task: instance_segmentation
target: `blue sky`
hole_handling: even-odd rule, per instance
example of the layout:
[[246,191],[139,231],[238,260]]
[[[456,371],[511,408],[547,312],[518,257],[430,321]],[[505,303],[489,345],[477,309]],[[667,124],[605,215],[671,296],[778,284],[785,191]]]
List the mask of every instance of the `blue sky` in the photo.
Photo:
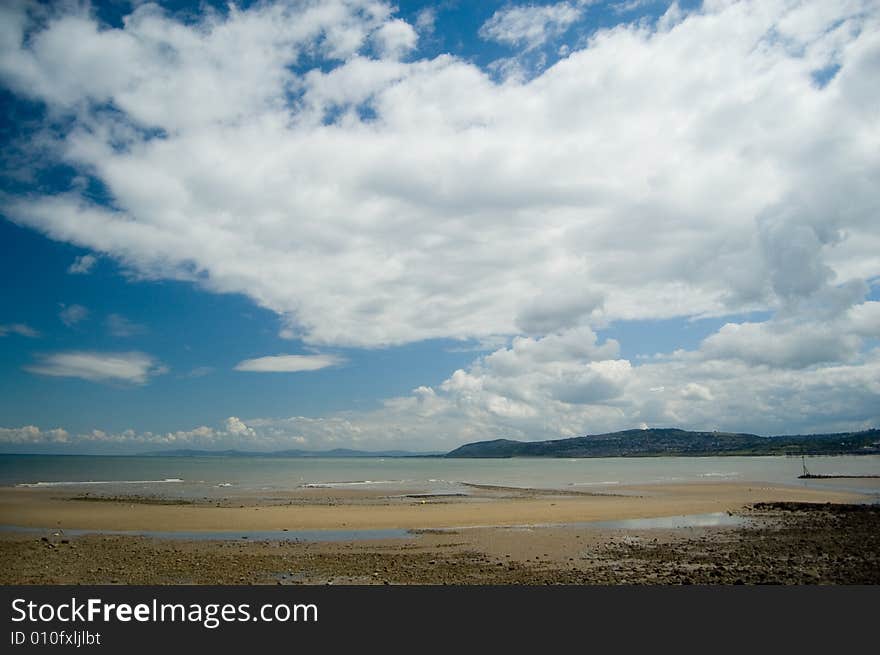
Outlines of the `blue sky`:
[[[12,334],[1,341],[3,360],[0,413],[13,423],[30,423],[51,412],[49,422],[83,430],[93,429],[95,415],[102,415],[101,428],[170,431],[182,425],[211,423],[230,414],[267,416],[312,415],[352,408],[373,408],[381,398],[403,394],[421,383],[441,383],[449,371],[465,365],[475,357],[471,351],[452,352],[468,344],[451,341],[425,342],[384,349],[333,349],[347,358],[346,365],[304,374],[257,374],[232,370],[239,361],[278,352],[309,354],[303,343],[279,338],[279,318],[240,294],[210,294],[184,282],[133,279],[111,261],[100,260],[88,275],[67,273],[76,258],[89,252],[52,241],[4,221],[1,229],[4,244],[16,244],[2,262],[5,303],[18,308],[14,315],[3,315],[2,324],[26,323],[40,333],[36,338]],[[107,351],[130,350],[149,352],[171,369],[158,384],[132,385],[121,382],[99,385],[78,378],[35,376],[23,370],[40,354],[61,350]],[[89,315],[72,325],[66,325],[59,315],[72,304],[87,308]],[[123,316],[133,324],[132,335],[115,336],[108,320],[112,315]]]
[[238,3],[32,3],[22,0],[3,6],[0,39],[3,169],[0,191],[0,450],[11,452],[136,452],[173,447],[268,449],[293,447],[440,450],[481,438],[544,439],[652,425],[778,433],[875,427],[880,417],[879,148],[859,146],[876,142],[880,10],[872,1],[837,7],[818,2],[463,2],[387,4],[370,0]]

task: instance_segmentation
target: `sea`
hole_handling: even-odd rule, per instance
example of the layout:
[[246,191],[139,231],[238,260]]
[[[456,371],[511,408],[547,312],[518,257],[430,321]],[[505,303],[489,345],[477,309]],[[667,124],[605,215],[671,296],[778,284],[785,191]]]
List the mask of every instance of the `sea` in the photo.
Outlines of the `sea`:
[[[716,481],[767,483],[864,493],[874,502],[880,502],[880,480],[853,478],[801,480],[802,458],[786,456],[736,457],[690,457],[449,459],[434,457],[287,458],[283,457],[149,456],[0,455],[0,486],[32,488],[50,487],[104,495],[154,495],[166,498],[219,498],[241,494],[266,495],[305,488],[388,489],[390,493],[415,493],[435,495],[474,493],[473,485],[607,492],[633,484],[642,485]],[[827,475],[880,475],[880,455],[806,457],[806,465],[811,473]]]

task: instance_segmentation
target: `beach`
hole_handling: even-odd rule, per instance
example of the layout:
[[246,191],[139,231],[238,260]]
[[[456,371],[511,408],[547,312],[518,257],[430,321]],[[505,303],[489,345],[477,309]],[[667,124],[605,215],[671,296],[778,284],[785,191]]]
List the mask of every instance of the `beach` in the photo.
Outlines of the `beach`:
[[365,490],[318,488],[230,494],[220,499],[125,495],[105,496],[97,493],[56,489],[13,488],[0,490],[0,513],[2,524],[32,528],[61,527],[96,530],[204,531],[241,530],[318,530],[417,529],[576,523],[735,511],[755,502],[858,502],[859,494],[752,483],[717,483],[707,482],[670,485],[632,485],[605,492],[529,489],[470,484],[469,495],[455,496],[408,493],[393,489]]
[[109,495],[78,489],[4,487],[0,491],[0,582],[7,584],[576,584],[689,583],[877,583],[880,576],[880,512],[863,494],[819,488],[728,481],[619,486],[605,492],[471,485],[464,495],[434,495],[394,489],[308,488],[185,499],[155,495]]

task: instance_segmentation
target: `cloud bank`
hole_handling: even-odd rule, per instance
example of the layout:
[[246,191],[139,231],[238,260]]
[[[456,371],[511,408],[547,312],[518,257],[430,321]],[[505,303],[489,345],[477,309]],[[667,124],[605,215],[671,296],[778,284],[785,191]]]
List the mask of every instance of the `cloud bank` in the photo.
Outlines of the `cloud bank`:
[[[323,449],[345,447],[377,450],[400,448],[415,450],[451,449],[465,442],[498,438],[547,439],[627,429],[638,425],[753,432],[766,435],[867,429],[880,424],[880,348],[864,349],[845,363],[820,361],[827,358],[810,354],[827,330],[840,330],[844,343],[867,338],[880,339],[880,302],[866,302],[816,328],[804,330],[791,325],[764,350],[754,344],[754,327],[733,331],[728,324],[702,342],[698,349],[661,355],[634,364],[620,356],[615,340],[600,341],[588,326],[539,338],[521,337],[453,373],[438,386],[420,386],[407,395],[385,400],[377,409],[315,417],[228,419],[222,428],[201,427],[164,434],[130,430],[113,434],[102,432],[71,435],[68,444],[77,448],[136,449],[167,447],[232,448],[266,450],[293,448]],[[0,442],[19,443],[11,431]],[[811,361],[801,358],[809,352]]]

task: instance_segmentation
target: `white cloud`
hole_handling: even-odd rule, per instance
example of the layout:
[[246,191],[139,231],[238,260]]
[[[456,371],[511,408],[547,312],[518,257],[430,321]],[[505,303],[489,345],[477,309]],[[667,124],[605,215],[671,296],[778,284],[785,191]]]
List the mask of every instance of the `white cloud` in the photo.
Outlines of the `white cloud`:
[[73,274],[89,274],[97,263],[97,258],[93,255],[87,254],[76,257],[74,261],[67,270],[68,273]]
[[695,383],[687,383],[681,390],[681,396],[686,400],[709,401],[713,400],[713,396],[710,390],[706,386]]
[[72,327],[89,317],[89,310],[84,306],[76,304],[71,305],[63,306],[59,314],[60,319],[67,327]]
[[374,32],[373,38],[379,54],[384,58],[399,59],[414,49],[417,45],[418,35],[413,27],[403,20],[395,19],[384,24]]
[[214,371],[214,368],[209,366],[201,366],[193,369],[184,377],[193,378],[200,378],[210,374]]
[[848,310],[846,319],[849,323],[854,334],[866,338],[880,339],[880,302],[875,301],[873,302],[866,302],[855,306]]
[[236,417],[230,417],[226,419],[225,424],[226,432],[236,435],[244,435],[253,436],[254,432],[252,428],[250,428],[242,421]]
[[244,360],[235,365],[235,370],[254,372],[290,372],[313,371],[335,366],[342,364],[345,360],[339,356],[322,354],[316,355],[283,355],[269,356]]
[[434,32],[437,13],[437,9],[429,6],[422,9],[417,13],[415,25],[418,32],[426,34],[430,34]]
[[820,305],[810,302],[788,307],[771,319],[760,323],[748,322],[726,324],[702,342],[698,355],[704,359],[737,360],[756,366],[767,366],[775,368],[801,368],[822,364],[856,362],[863,356],[864,339],[880,336],[880,302],[859,302],[866,291],[859,284],[846,287],[825,289],[821,294],[822,300]]
[[561,2],[549,5],[523,5],[506,7],[498,10],[481,27],[479,33],[482,38],[510,45],[523,46],[528,49],[537,48],[546,42],[563,34],[572,24],[580,19],[584,10],[584,5],[590,3]]
[[293,340],[298,338],[297,332],[290,327],[284,327],[279,330],[278,334],[279,338],[289,340]]
[[[657,26],[634,24],[603,30],[531,81],[494,83],[487,72],[452,56],[404,62],[368,58],[370,40],[395,20],[385,5],[342,1],[299,5],[268,3],[183,25],[150,4],[137,8],[122,29],[100,29],[90,16],[62,9],[23,43],[24,20],[13,4],[4,8],[6,35],[0,43],[0,80],[72,120],[73,129],[54,144],[59,160],[96,176],[106,186],[114,208],[95,205],[76,188],[64,194],[2,199],[6,216],[54,237],[108,254],[141,276],[191,280],[211,291],[244,293],[281,316],[286,327],[310,343],[372,347],[436,338],[468,339],[564,328],[569,320],[587,323],[774,310],[832,285],[878,276],[878,228],[878,110],[871,91],[880,81],[876,3],[732,2],[709,4],[700,11],[671,13]],[[574,317],[567,302],[579,298],[594,298],[597,308]],[[833,64],[841,68],[823,88],[812,74]],[[323,59],[324,67],[295,73],[306,55]],[[100,112],[100,104],[112,100],[117,112]]]
[[150,377],[167,372],[167,368],[157,362],[152,356],[139,352],[126,352],[110,353],[79,351],[69,351],[39,356],[37,363],[24,367],[30,373],[55,377],[73,377],[95,382],[120,382],[141,385],[147,383]]
[[4,337],[10,334],[15,334],[21,336],[32,338],[36,338],[40,336],[39,332],[27,325],[20,323],[14,324],[0,324],[0,337]]
[[111,336],[118,337],[131,337],[146,332],[146,327],[134,322],[119,314],[109,314],[105,322],[107,331]]
[[58,428],[47,430],[41,430],[35,426],[30,425],[19,428],[6,428],[0,427],[0,443],[5,444],[58,444],[69,443],[70,435],[66,430]]
[[635,10],[640,9],[646,6],[656,4],[659,0],[626,0],[624,1],[611,4],[611,7],[614,12],[620,14],[631,12]]
[[772,323],[745,323],[739,324],[727,323],[716,333],[705,340],[702,349],[707,356],[719,359],[738,359],[753,364],[763,364],[775,367],[798,368],[828,362],[849,361],[857,356],[861,347],[861,339],[855,334],[841,334],[835,325],[824,324]]

